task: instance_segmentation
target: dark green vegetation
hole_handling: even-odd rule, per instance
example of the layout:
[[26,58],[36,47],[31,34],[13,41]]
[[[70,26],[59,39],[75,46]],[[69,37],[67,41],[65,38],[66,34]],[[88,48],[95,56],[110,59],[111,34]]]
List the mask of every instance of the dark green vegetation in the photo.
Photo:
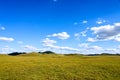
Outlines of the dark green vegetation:
[[39,54],[34,52],[34,53],[25,54],[21,54],[16,56],[2,55],[0,55],[0,80],[120,80],[120,56],[86,56],[75,54],[74,56],[73,54],[69,55],[51,54]]
[[[10,53],[7,55],[14,56],[25,54],[28,54],[25,52],[13,52],[11,53]],[[39,54],[37,53],[42,54],[57,54],[51,51],[46,51],[44,52],[30,52],[33,53]]]

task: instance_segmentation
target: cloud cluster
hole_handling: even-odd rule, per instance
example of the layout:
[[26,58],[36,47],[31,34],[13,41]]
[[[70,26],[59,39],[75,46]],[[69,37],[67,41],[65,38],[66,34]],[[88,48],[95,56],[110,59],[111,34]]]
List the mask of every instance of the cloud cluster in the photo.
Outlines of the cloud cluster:
[[63,40],[66,39],[67,39],[71,36],[66,32],[62,32],[60,33],[55,33],[51,35],[48,35],[48,37],[56,37]]
[[[6,41],[10,42],[14,41],[14,38],[5,37],[1,37],[0,35],[0,41]],[[1,26],[0,25],[0,30],[5,30],[5,27]]]
[[43,46],[55,49],[60,50],[66,50],[75,51],[79,51],[79,49],[68,47],[65,46],[63,47],[55,45],[56,42],[57,44],[57,41],[49,39],[50,38],[47,38],[42,41],[43,45]]
[[82,35],[82,37],[86,37],[87,35],[87,33],[89,29],[89,27],[87,27],[86,30],[82,31],[78,33],[75,33],[74,35],[78,40]]
[[90,46],[86,49],[89,50],[103,50],[103,48],[98,46]]
[[76,33],[73,35],[78,38],[81,37],[79,36],[86,37],[87,36],[86,32],[87,34],[87,30],[86,30],[78,33]]
[[13,52],[17,52],[17,50],[12,48],[8,46],[4,46],[6,47],[0,48],[0,53],[8,54],[9,53]]
[[101,24],[106,22],[106,20],[103,20],[99,18],[98,19],[96,22],[97,24]]
[[0,41],[9,41],[10,42],[15,40],[12,38],[4,37],[0,37]]
[[106,52],[111,52],[116,53],[117,51],[117,49],[105,49]]
[[97,36],[94,38],[88,38],[88,41],[94,42],[92,41],[98,41],[111,40],[120,41],[120,23],[115,23],[112,25],[107,25],[96,27],[92,27],[91,30],[92,32],[93,30],[93,34]]
[[96,54],[104,52],[104,48],[101,47],[96,45],[91,45],[91,43],[82,43],[80,44],[79,45],[79,46],[82,52],[80,53],[87,54]]
[[88,37],[87,40],[89,42],[93,42],[98,41],[94,38]]
[[74,22],[73,24],[75,25],[86,24],[89,22],[86,20],[84,20],[80,22]]
[[99,46],[90,46],[90,43],[83,43],[78,45],[80,46],[78,47],[83,48],[87,50],[103,50],[103,48]]
[[54,45],[56,42],[57,44],[57,41],[49,39],[50,38],[47,38],[42,41],[43,46],[47,46],[50,47]]

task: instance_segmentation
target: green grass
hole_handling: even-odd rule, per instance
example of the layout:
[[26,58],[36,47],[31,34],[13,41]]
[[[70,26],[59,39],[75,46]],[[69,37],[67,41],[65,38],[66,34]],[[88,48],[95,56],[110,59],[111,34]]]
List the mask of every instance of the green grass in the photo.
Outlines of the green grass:
[[47,55],[29,54],[23,54],[25,55],[14,56],[0,55],[0,80],[120,80],[120,56],[73,56],[55,55]]

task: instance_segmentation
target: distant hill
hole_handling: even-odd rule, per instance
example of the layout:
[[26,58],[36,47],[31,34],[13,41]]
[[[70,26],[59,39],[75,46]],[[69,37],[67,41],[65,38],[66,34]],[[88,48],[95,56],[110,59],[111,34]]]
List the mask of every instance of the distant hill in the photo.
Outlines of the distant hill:
[[26,52],[11,52],[13,53],[9,53],[8,55],[15,56],[23,54],[26,54]]
[[55,52],[49,51],[46,51],[42,52],[38,52],[41,54],[57,54]]

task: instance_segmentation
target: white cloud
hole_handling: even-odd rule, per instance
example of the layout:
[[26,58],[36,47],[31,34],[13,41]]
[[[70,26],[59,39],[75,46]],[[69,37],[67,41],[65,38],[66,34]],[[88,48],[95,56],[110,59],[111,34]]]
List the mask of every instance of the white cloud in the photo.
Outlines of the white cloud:
[[67,39],[71,36],[66,32],[62,32],[60,33],[55,33],[51,35],[48,35],[48,37],[56,37],[60,39],[64,39],[62,40]]
[[116,48],[103,48],[99,46],[94,45],[90,45],[90,43],[83,43],[79,44],[80,49],[81,49],[83,54],[94,54],[107,53],[120,53],[120,46],[119,46]]
[[85,20],[81,23],[85,23],[84,24],[88,22],[88,21]]
[[97,24],[101,24],[106,22],[106,20],[103,20],[99,18],[98,19],[96,22]]
[[77,37],[77,40],[80,36],[85,37],[87,36],[86,32],[87,34],[87,30],[77,33],[75,33],[74,36]]
[[79,47],[82,48],[89,50],[103,50],[102,47],[96,46],[90,46],[90,43],[83,43],[79,44]]
[[109,53],[113,52],[114,53],[118,52],[117,49],[105,49],[104,51],[108,52]]
[[86,49],[91,50],[103,50],[102,47],[96,46],[90,46]]
[[120,42],[120,35],[116,35],[118,36],[113,37],[113,40]]
[[86,20],[84,20],[80,22],[74,22],[73,24],[75,25],[86,24],[89,22]]
[[94,42],[97,41],[93,38],[88,37],[87,41],[90,42]]
[[30,45],[27,45],[23,47],[26,49],[32,51],[38,51],[39,49]]
[[120,23],[115,23],[112,25],[106,25],[97,27],[93,27],[90,29],[94,32],[92,33],[96,35],[96,37],[95,38],[90,38],[89,41],[90,41],[90,39],[92,40],[91,41],[94,40],[98,41],[109,40],[113,40],[120,41]]
[[74,35],[75,37],[79,37],[81,35],[79,33],[75,33]]
[[92,43],[82,43],[78,45],[80,47],[81,53],[86,54],[95,54],[102,53],[104,50],[102,47],[94,45],[89,45]]
[[12,48],[8,46],[4,46],[6,47],[0,48],[0,53],[8,54],[9,53],[13,52],[17,52],[17,50]]
[[54,40],[51,40],[48,38],[45,39],[41,42],[44,44],[41,44],[45,47],[54,49],[58,50],[62,50],[73,51],[80,51],[78,49],[69,47],[63,46],[62,47],[60,46],[55,45],[55,43],[58,43]]
[[98,24],[102,24],[102,22],[100,21],[95,22]]
[[87,33],[89,28],[85,28],[87,29],[78,33],[75,33],[74,36],[78,39],[81,37],[79,36],[86,37],[87,35]]
[[42,41],[44,47],[45,46],[49,46],[47,47],[52,46],[56,43],[58,42],[54,40],[49,40],[51,39],[47,38]]
[[59,47],[59,49],[66,50],[75,51],[79,51],[79,49],[68,47]]
[[75,33],[74,35],[77,40],[80,40],[80,33]]
[[0,37],[0,41],[9,41],[10,42],[15,40],[12,38],[4,37]]
[[48,47],[53,48],[59,50],[72,51],[79,51],[79,49],[70,47],[62,46],[60,46],[52,45]]
[[0,27],[0,30],[5,30],[5,27]]
[[81,34],[83,37],[88,36],[86,35],[87,31],[87,30],[83,31],[82,30]]
[[120,45],[116,48],[109,48],[103,50],[107,53],[120,53]]

